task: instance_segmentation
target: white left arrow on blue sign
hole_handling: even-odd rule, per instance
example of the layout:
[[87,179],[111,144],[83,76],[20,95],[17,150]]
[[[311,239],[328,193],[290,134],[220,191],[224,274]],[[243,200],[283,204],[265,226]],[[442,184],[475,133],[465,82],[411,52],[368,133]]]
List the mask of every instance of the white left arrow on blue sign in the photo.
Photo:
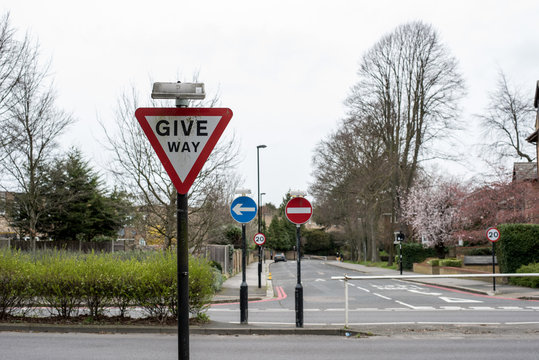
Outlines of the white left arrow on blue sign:
[[243,215],[243,212],[252,212],[256,211],[256,208],[252,207],[242,207],[244,206],[240,203],[237,203],[232,210],[232,211],[238,215]]

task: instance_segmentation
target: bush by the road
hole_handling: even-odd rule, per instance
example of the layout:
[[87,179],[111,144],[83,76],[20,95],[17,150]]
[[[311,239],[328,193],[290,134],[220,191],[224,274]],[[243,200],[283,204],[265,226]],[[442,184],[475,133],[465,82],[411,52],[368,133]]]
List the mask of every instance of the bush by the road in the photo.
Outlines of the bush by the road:
[[[516,285],[534,288],[539,288],[539,277],[515,277],[511,279],[511,283]],[[522,266],[515,272],[520,273],[539,273],[539,263],[531,263],[533,264],[525,265]]]
[[500,239],[496,244],[496,253],[501,273],[513,273],[521,266],[539,262],[539,225],[535,224],[503,224],[497,227],[500,232]]
[[410,270],[413,268],[413,263],[419,263],[423,262],[427,258],[436,256],[436,251],[432,248],[425,248],[422,244],[416,243],[403,243],[402,246],[403,264],[403,268]]
[[[56,315],[66,318],[77,315],[80,307],[88,309],[90,316],[97,317],[103,315],[105,307],[113,307],[119,310],[120,316],[125,316],[129,306],[141,306],[149,316],[164,321],[168,318],[177,316],[177,268],[176,255],[168,252],[163,253],[103,254],[80,254],[57,251],[41,252],[34,256],[25,252],[0,251],[0,319],[38,304],[47,307],[52,315]],[[206,259],[189,258],[189,311],[195,315],[202,313],[207,307],[213,294],[216,274]]]

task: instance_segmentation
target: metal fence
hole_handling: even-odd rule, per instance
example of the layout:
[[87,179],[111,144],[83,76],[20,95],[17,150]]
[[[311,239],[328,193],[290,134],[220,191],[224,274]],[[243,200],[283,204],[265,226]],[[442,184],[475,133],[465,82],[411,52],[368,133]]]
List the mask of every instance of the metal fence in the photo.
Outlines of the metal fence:
[[[80,241],[35,241],[35,250],[63,250],[75,252],[81,252],[88,253],[93,251],[96,252],[108,252],[134,250],[135,246],[135,243],[133,239],[119,239],[121,240],[116,240],[100,242]],[[34,250],[32,241],[5,238],[0,240],[0,249],[5,248],[24,251],[32,251]]]

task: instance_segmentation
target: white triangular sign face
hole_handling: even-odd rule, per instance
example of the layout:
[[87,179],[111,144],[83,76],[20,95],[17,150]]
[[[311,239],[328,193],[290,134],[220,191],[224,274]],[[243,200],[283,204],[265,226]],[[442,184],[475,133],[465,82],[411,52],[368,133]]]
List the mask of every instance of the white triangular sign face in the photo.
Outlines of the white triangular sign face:
[[186,194],[196,178],[231,118],[232,110],[224,108],[140,108],[136,110],[135,115],[176,188],[178,193]]

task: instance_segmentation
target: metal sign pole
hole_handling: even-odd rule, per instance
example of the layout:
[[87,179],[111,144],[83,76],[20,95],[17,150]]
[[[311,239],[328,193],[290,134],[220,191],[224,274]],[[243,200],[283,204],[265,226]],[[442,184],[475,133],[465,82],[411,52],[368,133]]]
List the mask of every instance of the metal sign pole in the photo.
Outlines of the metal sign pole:
[[403,263],[402,246],[402,241],[399,241],[399,259],[400,275],[404,274],[403,273]]
[[296,231],[296,237],[297,259],[297,284],[295,290],[295,299],[296,321],[296,327],[303,327],[303,290],[301,282],[301,262],[300,239],[300,226],[298,223]]
[[178,360],[189,360],[189,293],[188,288],[189,284],[188,261],[188,198],[187,194],[182,194],[178,193],[177,196],[177,288],[178,296],[177,307],[178,329]]
[[243,222],[242,227],[242,282],[240,286],[240,324],[248,324],[248,286],[246,280],[246,226]]
[[[492,242],[492,264],[493,274],[495,274],[496,273],[495,268],[495,242]],[[496,277],[493,277],[493,292],[497,291],[496,290]]]

